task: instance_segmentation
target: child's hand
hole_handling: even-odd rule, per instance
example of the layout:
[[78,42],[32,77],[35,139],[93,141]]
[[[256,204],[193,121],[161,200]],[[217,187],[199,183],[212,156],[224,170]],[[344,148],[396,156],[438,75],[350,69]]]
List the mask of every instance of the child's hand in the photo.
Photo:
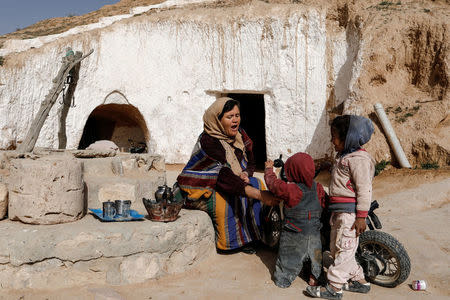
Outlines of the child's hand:
[[356,236],[358,236],[365,231],[366,227],[366,225],[365,218],[359,217],[357,217],[351,229],[351,230],[355,229],[356,231]]
[[249,181],[248,173],[244,171],[244,173],[243,171],[240,175],[240,178],[247,184],[249,184],[250,180]]
[[269,168],[273,168],[274,164],[275,163],[271,160],[267,160],[265,163],[265,167],[266,169]]

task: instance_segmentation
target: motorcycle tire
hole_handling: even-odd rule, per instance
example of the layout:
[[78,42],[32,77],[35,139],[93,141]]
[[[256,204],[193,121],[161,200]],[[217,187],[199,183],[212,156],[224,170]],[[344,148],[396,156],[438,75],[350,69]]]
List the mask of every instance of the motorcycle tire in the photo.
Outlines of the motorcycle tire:
[[411,265],[410,259],[403,245],[392,236],[386,232],[374,230],[370,230],[363,233],[359,236],[359,246],[357,256],[360,263],[363,266],[366,277],[372,283],[385,287],[395,287],[405,281],[409,277]]
[[262,239],[263,243],[272,248],[276,248],[278,246],[281,234],[282,227],[281,212],[279,206],[263,206],[261,211],[262,223]]

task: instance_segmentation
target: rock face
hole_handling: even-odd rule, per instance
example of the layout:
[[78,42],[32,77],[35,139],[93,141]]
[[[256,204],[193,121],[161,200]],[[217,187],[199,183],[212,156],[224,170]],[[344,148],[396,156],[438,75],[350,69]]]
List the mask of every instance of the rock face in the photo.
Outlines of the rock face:
[[117,145],[113,142],[108,140],[100,140],[93,143],[86,148],[88,150],[107,151],[113,150],[117,150],[119,149]]
[[[222,93],[246,93],[260,95],[267,118],[251,127],[264,131],[268,157],[278,157],[280,153],[287,157],[298,151],[306,151],[315,157],[321,157],[330,152],[329,131],[326,113],[327,91],[344,64],[351,65],[346,54],[352,48],[358,49],[358,40],[352,45],[347,45],[345,30],[341,27],[337,33],[327,31],[327,12],[319,8],[294,5],[268,6],[259,0],[248,7],[220,7],[208,9],[174,9],[118,21],[100,31],[94,30],[64,37],[38,48],[11,55],[0,70],[3,85],[0,88],[0,112],[5,118],[0,119],[0,128],[15,128],[15,133],[0,135],[0,148],[5,148],[11,142],[23,140],[32,117],[32,109],[24,109],[38,106],[38,102],[47,92],[49,80],[59,68],[59,57],[68,45],[77,50],[84,46],[96,51],[81,64],[80,77],[74,96],[79,106],[69,110],[67,118],[67,148],[78,148],[88,118],[95,109],[109,105],[134,106],[142,115],[142,127],[150,153],[164,155],[167,163],[185,163],[189,158],[196,140],[202,131],[202,116],[205,109]],[[58,136],[55,130],[58,121],[56,104],[42,129],[36,146],[58,147]],[[338,87],[347,91],[349,82],[342,82]],[[10,51],[10,46],[6,45],[0,51]],[[29,71],[43,75],[36,78]],[[251,118],[252,112],[248,111],[247,118]],[[17,61],[14,67],[9,62]],[[11,105],[5,105],[13,98]]]
[[0,183],[0,219],[3,219],[6,215],[8,207],[8,192],[6,184]]
[[85,213],[84,188],[82,169],[82,163],[73,157],[65,156],[47,157],[34,160],[30,159],[15,159],[11,161],[10,175],[8,179],[9,199],[9,218],[13,220],[19,220],[25,223],[38,224],[54,224],[70,222],[77,220],[83,217]]
[[182,209],[178,220],[168,223],[152,222],[148,220],[133,222],[100,222],[91,215],[87,215],[80,221],[68,224],[48,225],[29,225],[7,220],[0,222],[0,287],[5,288],[34,288],[67,287],[88,284],[109,284],[116,285],[138,283],[167,274],[172,274],[185,271],[191,266],[215,252],[214,231],[210,218],[205,212]]
[[131,209],[137,210],[142,214],[146,214],[146,210],[142,202],[142,198],[154,198],[154,193],[159,185],[166,183],[166,177],[164,157],[148,154],[121,154],[114,157],[109,157],[89,159],[79,159],[83,162],[84,168],[84,179],[87,189],[87,199],[89,208],[102,208],[102,202],[112,200],[131,200]]

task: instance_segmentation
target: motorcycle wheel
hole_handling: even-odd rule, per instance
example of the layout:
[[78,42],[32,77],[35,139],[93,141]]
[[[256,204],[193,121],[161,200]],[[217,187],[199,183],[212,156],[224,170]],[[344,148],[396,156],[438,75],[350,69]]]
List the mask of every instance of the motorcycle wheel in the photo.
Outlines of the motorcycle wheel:
[[272,248],[276,248],[278,245],[281,236],[282,224],[280,208],[279,206],[263,206],[262,213],[262,241],[267,245]]
[[364,272],[368,280],[373,283],[385,287],[395,287],[405,281],[408,277],[410,273],[410,259],[402,244],[389,234],[381,231],[370,230],[361,234],[359,238],[359,246],[358,253],[359,257],[370,257],[371,261],[370,262],[366,260],[366,264],[362,263],[362,265],[365,265]]

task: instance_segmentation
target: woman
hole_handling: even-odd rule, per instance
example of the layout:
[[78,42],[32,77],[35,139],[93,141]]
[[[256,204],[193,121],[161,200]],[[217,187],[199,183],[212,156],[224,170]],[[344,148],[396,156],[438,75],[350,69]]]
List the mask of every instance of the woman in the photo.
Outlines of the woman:
[[[187,194],[186,206],[190,208],[202,209],[208,213],[212,219],[216,234],[216,247],[221,250],[230,250],[239,248],[261,238],[260,227],[260,218],[261,204],[260,200],[267,204],[276,203],[277,199],[268,191],[261,191],[266,188],[261,181],[252,177],[255,167],[252,149],[252,141],[240,126],[240,109],[239,102],[227,97],[223,97],[216,100],[206,111],[203,116],[204,130],[199,137],[189,161],[177,179],[179,185]],[[243,250],[254,254],[254,249],[246,246]]]

